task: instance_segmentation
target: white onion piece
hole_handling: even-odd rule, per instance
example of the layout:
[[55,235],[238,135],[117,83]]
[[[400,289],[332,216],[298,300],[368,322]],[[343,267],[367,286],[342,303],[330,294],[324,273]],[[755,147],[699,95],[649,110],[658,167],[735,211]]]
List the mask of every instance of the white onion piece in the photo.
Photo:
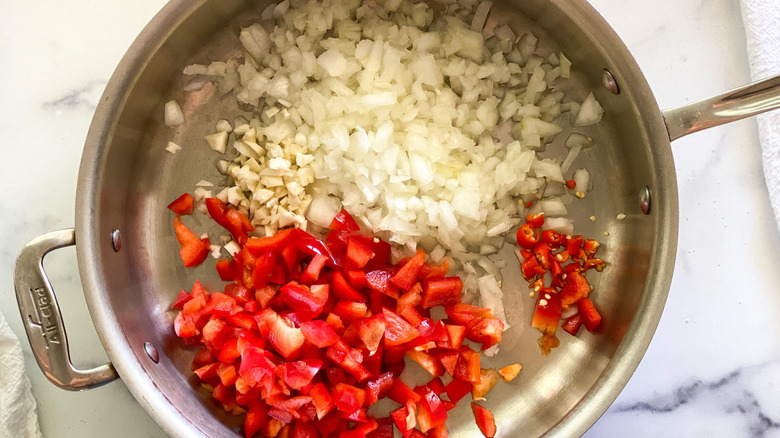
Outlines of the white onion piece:
[[564,174],[567,173],[571,165],[579,154],[582,148],[582,146],[578,144],[571,147],[568,152],[567,155],[561,165],[561,170]]
[[583,134],[575,132],[572,132],[567,138],[564,144],[567,148],[571,148],[576,145],[580,146],[584,150],[591,148],[594,144],[593,138]]
[[337,198],[329,196],[324,196],[320,197],[317,197],[312,200],[308,210],[306,216],[312,223],[322,227],[327,228],[341,209],[341,203]]
[[574,121],[574,126],[586,126],[594,124],[600,121],[604,112],[603,109],[592,93],[584,100]]
[[208,135],[204,137],[211,149],[217,152],[224,154],[226,150],[228,138],[228,132],[222,131],[214,134]]
[[165,150],[173,155],[174,155],[182,149],[179,145],[173,142],[168,142],[167,146],[166,144]]
[[502,291],[496,279],[493,275],[486,275],[478,279],[478,284],[480,295],[481,306],[490,309],[492,314],[504,323],[504,330],[506,330],[510,327],[507,321],[506,315],[502,299],[503,295]]
[[574,235],[574,227],[573,223],[570,219],[562,217],[558,217],[556,218],[547,218],[544,223],[542,227],[545,230],[553,230],[559,233],[570,235]]
[[492,6],[492,1],[484,1],[480,3],[475,12],[474,18],[471,24],[471,30],[474,32],[482,32],[489,13]]
[[164,111],[165,125],[171,127],[180,125],[184,123],[184,115],[179,105],[176,101],[172,100],[165,104]]
[[565,216],[567,213],[567,209],[563,203],[560,198],[552,198],[539,201],[539,207],[546,217]]
[[226,243],[223,247],[226,252],[231,256],[234,256],[241,251],[241,247],[240,246],[236,241],[232,240],[230,242]]
[[573,179],[576,185],[575,190],[577,192],[584,194],[588,191],[589,183],[589,173],[585,168],[579,169],[574,172]]
[[570,60],[562,53],[561,52],[560,57],[561,77],[569,79],[571,72],[571,68],[572,64]]

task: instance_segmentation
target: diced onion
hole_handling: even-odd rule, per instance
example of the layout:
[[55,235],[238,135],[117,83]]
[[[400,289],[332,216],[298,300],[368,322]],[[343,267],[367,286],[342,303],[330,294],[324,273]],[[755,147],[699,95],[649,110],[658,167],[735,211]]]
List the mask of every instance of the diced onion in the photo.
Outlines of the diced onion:
[[180,125],[184,123],[184,115],[179,105],[176,101],[172,100],[165,104],[164,111],[165,125],[171,127]]
[[594,124],[601,120],[603,113],[603,109],[592,93],[591,92],[583,102],[575,119],[574,126],[586,126]]

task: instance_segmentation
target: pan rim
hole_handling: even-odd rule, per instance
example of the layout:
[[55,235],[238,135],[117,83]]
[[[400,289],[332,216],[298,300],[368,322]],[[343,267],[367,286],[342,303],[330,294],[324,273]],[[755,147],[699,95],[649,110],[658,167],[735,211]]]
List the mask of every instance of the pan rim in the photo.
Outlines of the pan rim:
[[[106,298],[104,270],[100,247],[108,242],[101,234],[97,206],[101,196],[107,146],[111,140],[137,74],[161,44],[179,24],[209,0],[172,0],[163,7],[137,37],[118,65],[109,82],[94,115],[84,146],[77,183],[76,214],[77,254],[79,270],[89,311],[103,346],[125,384],[137,400],[166,433],[175,437],[207,436],[197,425],[185,420],[180,410],[169,401],[150,378],[118,324],[118,320]],[[547,432],[547,436],[578,436],[586,432],[603,414],[617,397],[633,374],[647,350],[660,319],[671,284],[677,245],[678,217],[677,183],[671,147],[660,109],[640,68],[624,43],[599,13],[586,0],[550,0],[554,5],[567,10],[592,24],[591,41],[598,34],[610,51],[606,58],[620,61],[620,68],[616,75],[620,83],[634,83],[633,97],[643,107],[641,125],[648,129],[651,139],[661,139],[652,145],[656,182],[653,203],[653,229],[655,237],[648,274],[639,308],[616,353],[597,381],[573,409]]]

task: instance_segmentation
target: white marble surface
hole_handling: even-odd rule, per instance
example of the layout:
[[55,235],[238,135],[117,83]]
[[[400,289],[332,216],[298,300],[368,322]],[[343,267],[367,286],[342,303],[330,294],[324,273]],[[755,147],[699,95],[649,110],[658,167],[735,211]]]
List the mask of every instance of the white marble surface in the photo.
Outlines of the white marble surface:
[[[589,437],[655,436],[780,437],[780,276],[780,270],[773,268],[780,255],[780,240],[771,214],[762,173],[755,121],[748,120],[685,138],[673,144],[679,181],[681,214],[678,261],[667,306],[655,337],[638,370],[610,410],[587,432]],[[16,253],[28,240],[44,232],[73,225],[76,178],[81,149],[96,102],[115,65],[138,32],[163,4],[161,0],[86,0],[71,2],[6,0],[0,3],[0,131],[5,135],[0,173],[6,193],[0,202],[0,279],[0,307],[17,333],[23,333],[13,294],[12,269]],[[749,72],[738,0],[595,0],[591,1],[622,36],[643,69],[663,108],[705,97],[748,82]],[[119,381],[84,393],[66,393],[49,384],[38,370],[28,348],[26,360],[40,411],[43,434],[48,437],[81,436],[165,436]],[[106,361],[80,293],[74,250],[54,253],[47,262],[61,301],[77,364],[88,365]]]

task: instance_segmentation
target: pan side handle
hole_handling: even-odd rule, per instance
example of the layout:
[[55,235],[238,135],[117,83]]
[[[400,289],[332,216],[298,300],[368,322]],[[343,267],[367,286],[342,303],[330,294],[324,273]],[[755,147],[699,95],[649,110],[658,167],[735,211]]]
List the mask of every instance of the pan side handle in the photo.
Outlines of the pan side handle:
[[670,140],[674,140],[689,134],[709,128],[742,119],[775,109],[780,108],[780,75],[771,78],[756,82],[714,97],[665,111],[663,113]]
[[57,299],[43,266],[43,258],[52,250],[75,245],[75,229],[65,229],[43,235],[29,242],[20,253],[17,259],[14,272],[15,291],[25,330],[37,363],[48,379],[60,388],[75,391],[89,389],[105,384],[118,378],[118,374],[110,363],[86,370],[79,370],[71,363],[67,337]]

